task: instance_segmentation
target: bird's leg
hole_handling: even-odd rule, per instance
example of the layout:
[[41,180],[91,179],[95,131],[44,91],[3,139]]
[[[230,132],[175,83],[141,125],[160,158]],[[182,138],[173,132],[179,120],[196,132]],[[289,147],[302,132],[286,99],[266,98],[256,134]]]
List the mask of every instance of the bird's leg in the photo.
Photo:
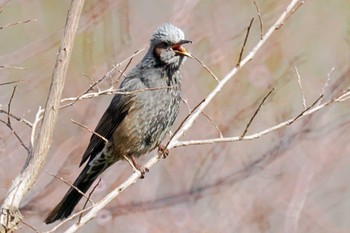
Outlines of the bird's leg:
[[143,179],[146,172],[149,172],[149,169],[137,163],[137,162],[133,155],[129,156],[124,156],[124,157],[128,162],[133,169],[135,171],[139,171],[141,174],[140,178]]
[[158,148],[158,154],[160,157],[161,158],[165,159],[169,154],[169,150],[163,145],[159,145]]

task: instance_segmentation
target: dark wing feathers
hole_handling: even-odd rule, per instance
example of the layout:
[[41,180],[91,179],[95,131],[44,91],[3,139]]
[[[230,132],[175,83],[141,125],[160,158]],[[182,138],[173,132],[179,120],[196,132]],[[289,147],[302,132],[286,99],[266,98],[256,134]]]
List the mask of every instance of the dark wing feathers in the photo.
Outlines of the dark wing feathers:
[[[109,106],[103,115],[96,128],[95,132],[108,140],[109,140],[115,130],[125,117],[127,114],[132,104],[132,95],[120,95],[116,94],[112,100]],[[97,135],[92,134],[89,144],[83,156],[79,166],[85,163],[89,159],[90,162],[105,146],[105,141]]]

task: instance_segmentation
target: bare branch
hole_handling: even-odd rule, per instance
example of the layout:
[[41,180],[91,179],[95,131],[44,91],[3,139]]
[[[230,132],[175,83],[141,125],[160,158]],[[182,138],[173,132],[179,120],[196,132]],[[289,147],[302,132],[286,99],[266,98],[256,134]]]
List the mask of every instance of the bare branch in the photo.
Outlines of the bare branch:
[[323,96],[323,94],[321,94],[312,104],[298,115],[291,120],[293,121],[289,121],[287,125],[291,125],[293,123],[297,120],[304,115],[304,113],[314,107],[317,103]]
[[8,82],[0,83],[0,86],[5,85],[15,84],[16,82],[16,84],[22,81],[23,80],[15,80],[17,81],[12,81]]
[[189,115],[191,111],[192,111],[187,100],[182,97],[181,98],[182,102],[183,101],[187,108]]
[[244,131],[240,137],[242,140],[246,134],[250,126],[254,119],[257,115],[257,114],[260,110],[268,97],[271,95],[274,90],[274,89],[273,87],[263,99],[256,110],[246,126]]
[[236,65],[236,67],[239,67],[241,62],[244,50],[245,47],[249,36],[250,30],[254,20],[254,18],[252,18],[247,29],[246,35],[244,41],[244,42],[241,49],[238,61]]
[[[75,224],[69,227],[65,232],[66,233],[70,233],[75,232],[88,221],[94,217],[95,217],[98,211],[99,211],[116,197],[128,187],[137,182],[142,173],[138,172],[134,172],[129,178],[111,192],[89,209],[86,209],[90,211],[83,216],[79,224]],[[159,160],[158,155],[153,157],[152,157],[146,165],[145,167],[148,167],[152,164],[149,162],[155,163]],[[73,217],[75,216],[70,216]]]
[[25,119],[14,115],[15,114],[9,113],[6,111],[0,108],[0,113],[9,114],[10,116],[11,117],[16,120],[20,122],[22,122],[27,125],[27,126],[32,127],[32,123],[29,121]]
[[30,152],[29,148],[28,148],[20,137],[17,133],[12,127],[12,125],[7,122],[4,121],[0,119],[0,123],[1,122],[7,126],[15,136],[22,146],[28,153]]
[[215,128],[219,134],[220,138],[221,137],[222,139],[223,135],[217,124],[215,124],[215,122],[204,112],[202,112],[202,115],[205,116],[205,119],[206,117]]
[[35,138],[37,126],[40,121],[42,118],[42,114],[44,111],[45,110],[40,107],[42,106],[39,106],[39,108],[36,114],[35,120],[34,121],[32,125],[31,137],[30,142],[31,142],[31,146],[33,149],[35,142]]
[[0,65],[0,69],[12,69],[23,70],[27,68],[24,67],[13,66],[5,65]]
[[98,94],[94,93],[89,93],[92,89],[104,80],[114,74],[114,73],[117,69],[119,67],[124,63],[127,61],[131,62],[133,58],[144,50],[146,49],[144,48],[142,48],[134,53],[134,54],[125,59],[121,62],[116,65],[110,70],[100,79],[98,80],[93,84],[84,92],[80,95],[81,96],[75,97],[65,98],[61,100],[61,104],[62,103],[66,101],[74,101],[70,103],[59,107],[62,108],[63,108],[74,105],[76,102],[82,99],[87,99],[95,97],[100,95],[113,93],[114,88],[112,86],[111,88],[104,91],[99,91]]
[[[78,97],[71,97],[62,99],[61,102],[72,101],[73,101],[73,104],[77,102],[78,100],[89,99],[102,95],[118,94],[123,95],[132,95],[147,91],[154,91],[163,89],[167,89],[179,87],[179,85],[174,85],[172,86],[168,86],[153,88],[148,88],[132,91],[123,91],[119,89],[116,89],[112,87],[108,89],[97,92],[95,92],[87,93]],[[70,103],[60,107],[60,108],[64,108],[72,105],[72,103]]]
[[80,123],[79,123],[76,121],[72,119],[71,120],[72,122],[77,125],[85,129],[89,132],[96,135],[97,136],[103,140],[107,143],[108,143],[108,140],[106,138],[94,131],[89,129],[88,127]]
[[[91,196],[95,190],[98,185],[100,184],[101,180],[101,178],[100,178],[89,194],[83,206],[83,210],[85,209],[88,202],[88,201],[92,202],[93,205],[96,204],[94,203],[90,200]],[[80,224],[80,222],[83,212],[79,215],[79,216],[77,224]]]
[[285,16],[284,20],[275,25],[276,26],[275,29],[276,30],[280,29],[289,18],[306,2],[306,0],[293,0],[293,3],[296,3],[294,4],[290,4],[291,8],[287,8],[285,12],[286,13]]
[[[210,122],[216,129],[219,134],[220,137],[223,137],[221,130],[219,129],[218,125],[215,124],[215,123],[206,113],[202,112],[202,115],[210,121]],[[186,99],[185,101],[185,99],[181,97],[181,99],[185,104],[187,107],[189,115],[192,111],[192,110],[189,105],[187,101]]]
[[[64,32],[58,54],[55,67],[52,76],[52,80],[45,108],[43,119],[40,127],[40,131],[36,140],[32,136],[31,141],[34,145],[32,152],[30,153],[22,171],[16,178],[9,189],[9,192],[2,206],[2,212],[0,218],[0,223],[5,227],[7,231],[15,231],[21,218],[15,219],[11,214],[9,217],[10,210],[13,210],[17,215],[19,206],[22,200],[25,195],[36,181],[43,168],[53,137],[53,132],[57,119],[60,102],[64,85],[69,62],[79,22],[80,16],[84,2],[84,0],[72,0],[72,2],[68,14]],[[11,221],[7,221],[9,218]]]
[[290,119],[280,123],[272,127],[266,129],[254,134],[244,136],[243,138],[239,137],[214,138],[213,139],[199,140],[179,141],[174,147],[186,146],[193,145],[212,144],[217,143],[232,142],[244,140],[251,140],[259,138],[274,131],[278,130],[282,128],[290,125],[301,118],[305,117],[309,115],[313,114],[335,102],[343,102],[350,99],[350,88],[337,97],[330,100],[322,104],[315,106],[320,100],[323,96],[322,94],[305,110],[296,116]]
[[62,181],[66,184],[73,188],[74,189],[79,193],[86,198],[87,202],[89,201],[90,202],[93,204],[96,204],[91,200],[90,195],[88,196],[78,188],[71,183],[67,181],[61,177],[51,173],[45,170],[45,172],[51,176],[52,176]]
[[39,231],[35,228],[29,224],[22,220],[22,224],[32,229],[34,232],[39,233],[41,232]]
[[0,26],[0,30],[8,27],[17,25],[19,24],[23,24],[31,22],[35,22],[38,20],[36,19],[29,19],[27,20],[19,21],[14,23],[10,23],[2,26]]
[[257,4],[255,0],[253,0],[253,2],[257,11],[258,16],[259,20],[260,28],[260,39],[264,38],[263,37],[264,32],[263,31],[263,24],[260,11],[259,6],[258,8]]
[[10,1],[12,0],[5,0],[0,6],[0,11],[1,9],[2,8]]
[[56,230],[69,221],[73,219],[81,214],[90,210],[93,208],[93,205],[85,209],[83,209],[80,211],[76,212],[76,213],[71,215],[62,221],[50,230],[43,233],[49,233],[56,232]]
[[198,58],[192,53],[191,52],[192,57],[202,65],[210,74],[217,82],[220,82],[219,78],[214,74],[208,66],[207,66]]
[[120,74],[119,76],[115,81],[115,83],[118,83],[120,79],[127,69],[131,63],[134,57],[135,55],[136,56],[137,53],[138,55],[138,51],[134,51],[136,52],[133,54],[134,56],[132,56],[129,60],[127,64],[123,70]]
[[302,86],[301,79],[299,72],[297,67],[295,65],[295,70],[297,75],[298,85],[299,83],[299,87],[301,94],[303,103],[304,111],[306,108],[306,102]]
[[226,83],[247,63],[252,60],[259,49],[260,49],[273,33],[276,30],[277,26],[283,25],[283,24],[294,9],[294,7],[300,2],[297,0],[292,0],[280,17],[276,21],[269,29],[264,35],[263,37],[256,45],[240,63],[240,66],[235,66],[218,84],[214,89],[194,110],[190,115],[188,115],[184,121],[177,130],[174,134],[172,138],[169,142],[167,148],[173,148],[178,143],[178,139],[192,126],[194,121],[198,118],[199,115],[204,109],[211,101],[221,90]]
[[11,106],[15,93],[17,86],[18,85],[15,85],[11,94],[7,107],[7,112],[1,109],[0,108],[0,112],[8,114],[7,115],[7,122],[4,121],[0,119],[0,122],[4,123],[11,131],[15,136],[25,150],[29,153],[30,151],[28,147],[25,144],[21,138],[17,133],[12,126],[11,121],[11,117],[12,119],[13,114],[11,114]]
[[328,74],[327,75],[327,79],[325,83],[323,88],[322,89],[321,95],[322,93],[324,96],[327,86],[328,88],[329,82],[330,84],[331,76],[332,74],[335,69],[333,66],[332,68]]
[[14,96],[17,86],[16,84],[13,88],[13,90],[11,94],[9,102],[8,101],[7,111],[8,115],[7,113],[7,121],[10,126],[11,126],[11,122],[10,118],[11,119],[10,115],[11,109],[11,104],[13,100]]

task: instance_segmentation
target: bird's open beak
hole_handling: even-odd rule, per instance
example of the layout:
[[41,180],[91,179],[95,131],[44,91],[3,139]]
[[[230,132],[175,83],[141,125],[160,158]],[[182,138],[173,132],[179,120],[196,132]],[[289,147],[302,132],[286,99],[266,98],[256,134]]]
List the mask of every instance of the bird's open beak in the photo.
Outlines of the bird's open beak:
[[179,55],[183,55],[188,57],[193,58],[191,54],[182,46],[182,44],[191,43],[192,43],[192,41],[186,40],[181,40],[180,42],[172,46],[172,48],[175,53]]

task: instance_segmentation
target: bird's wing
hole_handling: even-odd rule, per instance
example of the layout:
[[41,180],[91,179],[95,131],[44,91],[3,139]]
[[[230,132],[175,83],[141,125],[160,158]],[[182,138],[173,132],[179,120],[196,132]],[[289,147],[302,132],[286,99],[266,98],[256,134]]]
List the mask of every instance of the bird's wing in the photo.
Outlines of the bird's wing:
[[115,130],[126,116],[133,103],[133,95],[124,95],[116,94],[107,109],[100,120],[94,132],[98,134],[92,134],[89,144],[83,156],[79,166],[83,165],[89,158],[90,162],[100,151],[102,151],[105,145],[105,140],[98,136],[99,135],[106,139],[109,140]]

